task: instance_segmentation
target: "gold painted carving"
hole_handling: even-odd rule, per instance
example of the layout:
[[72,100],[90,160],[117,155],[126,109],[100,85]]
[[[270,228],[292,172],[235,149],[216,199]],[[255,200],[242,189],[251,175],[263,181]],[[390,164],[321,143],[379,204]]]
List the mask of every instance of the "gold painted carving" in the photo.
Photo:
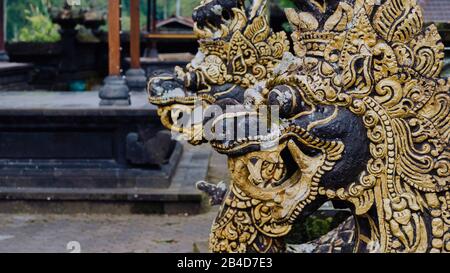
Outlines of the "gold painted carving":
[[[188,66],[188,71],[204,75],[205,81],[205,89],[199,91],[200,93],[204,91],[210,92],[210,85],[221,85],[227,83],[232,83],[247,88],[254,85],[258,82],[264,80],[270,76],[276,64],[281,60],[283,53],[289,50],[289,44],[285,32],[272,33],[269,26],[266,14],[259,15],[254,18],[247,18],[244,9],[232,8],[234,20],[227,25],[223,24],[218,34],[206,33],[202,30],[195,28],[195,32],[199,39],[200,46],[199,51],[207,56],[202,63],[195,68],[192,66]],[[228,42],[227,36],[231,36]]]
[[[249,101],[255,105],[268,104],[270,92],[286,85],[290,90],[286,100],[301,99],[305,105],[298,112],[294,102],[289,117],[280,121],[279,134],[246,137],[230,145],[212,142],[214,148],[229,155],[229,168],[232,180],[231,186],[211,233],[210,250],[216,252],[276,252],[285,250],[282,238],[291,230],[293,222],[301,216],[305,208],[320,199],[345,201],[353,207],[356,222],[365,222],[368,228],[366,233],[358,223],[355,227],[357,236],[353,252],[450,252],[450,94],[450,81],[438,78],[443,66],[444,46],[435,26],[424,27],[422,11],[416,0],[355,1],[337,0],[324,1],[306,0],[316,7],[316,11],[287,9],[286,14],[294,31],[292,35],[294,56],[288,57],[289,45],[284,33],[272,34],[265,13],[265,1],[256,1],[249,16],[244,9],[234,8],[232,21],[213,31],[196,28],[200,43],[200,52],[205,56],[198,64],[189,66],[179,74],[181,79],[191,72],[202,80],[194,98],[177,98],[182,105],[206,95],[211,105],[218,96],[211,93],[211,86],[229,84],[240,86],[253,96]],[[315,128],[330,122],[338,116],[334,114],[306,128],[295,125],[295,121],[316,111],[319,106],[334,106],[337,111],[348,110],[361,120],[367,132],[369,157],[359,178],[340,188],[330,188],[323,184],[322,177],[334,169],[345,153],[347,146],[342,141],[321,139],[310,132]],[[280,143],[270,151],[250,151],[238,156],[231,155],[265,141],[275,139]],[[164,125],[171,127],[171,123],[163,120],[175,104],[166,104],[160,111]],[[290,172],[285,157],[286,152],[295,164],[295,170]],[[334,11],[327,15],[330,8],[328,2],[338,2]],[[306,148],[317,151],[319,155],[311,155],[302,150]],[[152,102],[160,103],[162,98],[151,98]],[[252,90],[259,85],[259,91]]]
[[[435,25],[423,30],[423,19],[421,9],[414,0],[388,0],[378,7],[365,4],[361,9],[346,13],[356,15],[345,32],[331,34],[325,31],[310,33],[307,38],[305,34],[293,33],[294,39],[300,37],[296,51],[298,57],[314,56],[318,59],[316,68],[306,72],[314,80],[306,81],[298,75],[284,75],[272,80],[272,87],[281,83],[296,85],[315,103],[345,105],[353,112],[362,118],[368,131],[371,158],[361,179],[348,187],[333,191],[321,187],[319,193],[331,199],[345,200],[354,204],[356,215],[365,215],[372,206],[376,206],[380,248],[381,252],[448,252],[449,225],[441,215],[448,214],[448,199],[450,183],[450,150],[449,146],[450,112],[449,81],[437,79],[443,65],[444,49]],[[317,72],[324,61],[334,66],[336,80],[324,87],[324,77]],[[323,52],[308,51],[314,38],[329,35],[321,42],[327,46]],[[436,209],[431,224],[433,230],[427,230],[426,221],[430,221],[426,216],[434,204]],[[341,17],[339,24],[349,24],[348,18],[332,15],[329,20]],[[294,26],[299,24],[292,10],[289,18]],[[373,21],[369,20],[369,11],[374,11]],[[318,94],[316,90],[329,90]],[[343,12],[338,8],[335,14]]]

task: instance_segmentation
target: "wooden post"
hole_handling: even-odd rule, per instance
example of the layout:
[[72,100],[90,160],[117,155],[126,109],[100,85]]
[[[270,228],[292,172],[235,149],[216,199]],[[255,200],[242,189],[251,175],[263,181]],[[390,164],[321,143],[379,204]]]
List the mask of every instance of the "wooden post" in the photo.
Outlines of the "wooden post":
[[131,68],[134,69],[140,69],[140,11],[139,0],[130,0],[130,5],[130,46]]
[[0,0],[0,61],[3,62],[8,62],[9,60],[9,58],[6,52],[5,45],[5,28],[6,24],[5,20],[6,4],[6,0]]
[[109,64],[109,74],[104,81],[104,85],[100,91],[99,96],[101,98],[100,105],[105,106],[122,105],[120,106],[130,105],[131,102],[129,94],[129,89],[124,78],[121,74],[120,51],[120,20],[121,10],[120,0],[109,0],[108,5],[108,30]]
[[109,76],[120,76],[120,0],[109,0],[108,13],[108,31],[109,53]]
[[127,71],[126,76],[127,85],[131,91],[139,92],[140,91],[145,91],[146,85],[147,80],[145,71],[141,69],[140,56],[140,0],[131,0],[130,3],[130,60],[130,69]]

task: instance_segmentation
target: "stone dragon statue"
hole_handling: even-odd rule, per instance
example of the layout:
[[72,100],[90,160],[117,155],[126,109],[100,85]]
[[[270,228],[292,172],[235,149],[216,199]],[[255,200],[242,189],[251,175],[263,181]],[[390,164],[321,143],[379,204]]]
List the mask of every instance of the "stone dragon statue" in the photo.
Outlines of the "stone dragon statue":
[[[309,215],[329,200],[353,211],[353,216],[336,230],[317,241],[315,252],[345,251],[334,243],[345,240],[347,252],[450,252],[450,146],[450,81],[439,78],[444,58],[444,48],[435,25],[424,27],[422,10],[415,0],[294,0],[297,8],[285,10],[292,29],[292,49],[285,33],[272,33],[268,21],[266,0],[203,0],[193,15],[200,46],[198,55],[185,69],[177,68],[174,74],[161,74],[149,80],[150,102],[159,107],[159,114],[164,125],[187,136],[192,145],[208,142],[219,152],[228,155],[228,166],[232,180],[225,196],[214,199],[223,200],[220,212],[213,225],[209,245],[212,252],[282,252],[286,250],[284,239],[296,221]],[[237,121],[237,128],[250,128],[259,115],[256,109],[263,105],[279,105],[279,120],[271,121],[276,130],[245,131],[245,137],[229,140],[205,139],[205,119],[188,128],[178,127],[176,121],[182,111],[193,109],[196,103],[208,107],[215,106],[244,105],[240,111],[209,117],[215,122]],[[350,227],[352,235],[341,238]]]

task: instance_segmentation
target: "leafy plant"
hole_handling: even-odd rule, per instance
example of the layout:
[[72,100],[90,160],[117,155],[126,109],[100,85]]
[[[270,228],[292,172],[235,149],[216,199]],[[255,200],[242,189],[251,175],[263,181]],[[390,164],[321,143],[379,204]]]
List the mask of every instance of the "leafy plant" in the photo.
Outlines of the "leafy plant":
[[294,8],[295,6],[295,5],[292,0],[278,0],[278,5],[282,8]]
[[28,24],[20,29],[18,35],[17,40],[23,42],[55,42],[60,41],[59,26],[53,23],[49,17],[47,12],[42,10],[37,6],[30,4],[30,8],[25,11],[26,17]]
[[338,211],[334,213],[328,213],[324,211],[320,211],[310,216],[295,223],[291,232],[286,239],[286,243],[297,244],[310,242],[317,239],[326,234],[335,228],[344,221],[350,216],[349,212],[345,211]]

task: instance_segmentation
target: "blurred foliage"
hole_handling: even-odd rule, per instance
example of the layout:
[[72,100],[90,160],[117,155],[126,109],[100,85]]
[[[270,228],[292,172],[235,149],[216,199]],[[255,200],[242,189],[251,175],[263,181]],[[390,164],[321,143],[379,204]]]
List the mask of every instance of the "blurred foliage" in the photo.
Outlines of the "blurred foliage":
[[[19,39],[19,32],[24,28],[30,28],[29,32],[32,32],[33,24],[28,18],[27,10],[30,10],[30,5],[41,11],[43,15],[45,15],[49,6],[56,7],[61,7],[65,4],[66,0],[9,0],[7,3],[7,39],[10,41]],[[190,17],[194,8],[199,5],[200,0],[156,0],[157,2],[157,19],[160,20],[176,15],[178,10],[181,16]],[[108,0],[80,0],[81,6],[83,8],[92,8],[99,11],[107,11],[108,5]],[[129,16],[129,12],[130,0],[122,0],[122,29],[126,31],[129,30],[130,21]],[[145,28],[147,17],[148,0],[140,0],[141,14],[141,27]],[[293,7],[294,5],[291,0],[274,0],[281,8]],[[40,20],[39,24],[44,24],[45,19],[41,18],[36,20]],[[288,30],[288,24],[284,27]],[[179,5],[176,4],[179,1]]]
[[310,242],[317,239],[331,231],[344,221],[350,216],[349,212],[341,211],[331,214],[321,211],[314,214],[295,223],[293,228],[291,232],[286,239],[287,243],[297,244]]
[[[23,39],[32,39],[34,35],[42,39],[41,34],[34,33],[41,27],[49,27],[48,23],[51,22],[48,17],[47,6],[49,5],[62,6],[66,0],[10,0],[6,2],[7,21],[6,30],[7,39],[17,41],[19,40],[19,33],[22,33]],[[47,32],[50,29],[46,29]]]
[[277,0],[278,3],[277,4],[282,8],[294,8],[295,6],[295,5],[292,0]]
[[308,238],[315,239],[313,238],[318,238],[323,235],[324,235],[330,231],[331,231],[331,224],[333,220],[333,218],[329,217],[322,219],[313,216],[306,219],[305,228],[305,237]]
[[333,217],[326,217],[310,216],[300,222],[295,224],[292,232],[288,236],[286,241],[289,243],[295,243],[293,244],[310,242],[326,234],[332,230]]
[[[29,28],[28,32],[32,32],[33,26],[31,21],[26,18],[30,17],[27,13],[31,6],[40,11],[45,15],[49,6],[56,7],[63,7],[66,1],[67,0],[9,0],[7,3],[7,39],[10,41],[19,40],[19,32],[25,28]],[[164,19],[177,14],[177,0],[157,0],[157,16],[158,20]],[[108,5],[108,0],[80,0],[81,6],[83,8],[92,8],[99,11],[107,11]],[[179,10],[181,16],[186,16],[190,17],[194,8],[199,4],[200,0],[180,0]],[[130,0],[122,0],[122,29],[126,31],[129,30],[130,22],[129,14]],[[140,0],[141,22],[141,27],[144,28],[147,20],[147,0]],[[44,22],[43,17],[37,20]]]
[[[295,8],[295,5],[292,0],[275,0],[277,5],[281,8],[283,9],[288,8]],[[282,26],[283,30],[287,32],[287,33],[291,33],[292,31],[291,25],[286,21]]]
[[17,36],[15,40],[22,42],[55,42],[60,41],[59,26],[53,23],[50,19],[48,14],[47,9],[43,9],[38,6],[34,6],[33,4],[30,4],[29,8],[24,11],[27,24],[20,29]]

